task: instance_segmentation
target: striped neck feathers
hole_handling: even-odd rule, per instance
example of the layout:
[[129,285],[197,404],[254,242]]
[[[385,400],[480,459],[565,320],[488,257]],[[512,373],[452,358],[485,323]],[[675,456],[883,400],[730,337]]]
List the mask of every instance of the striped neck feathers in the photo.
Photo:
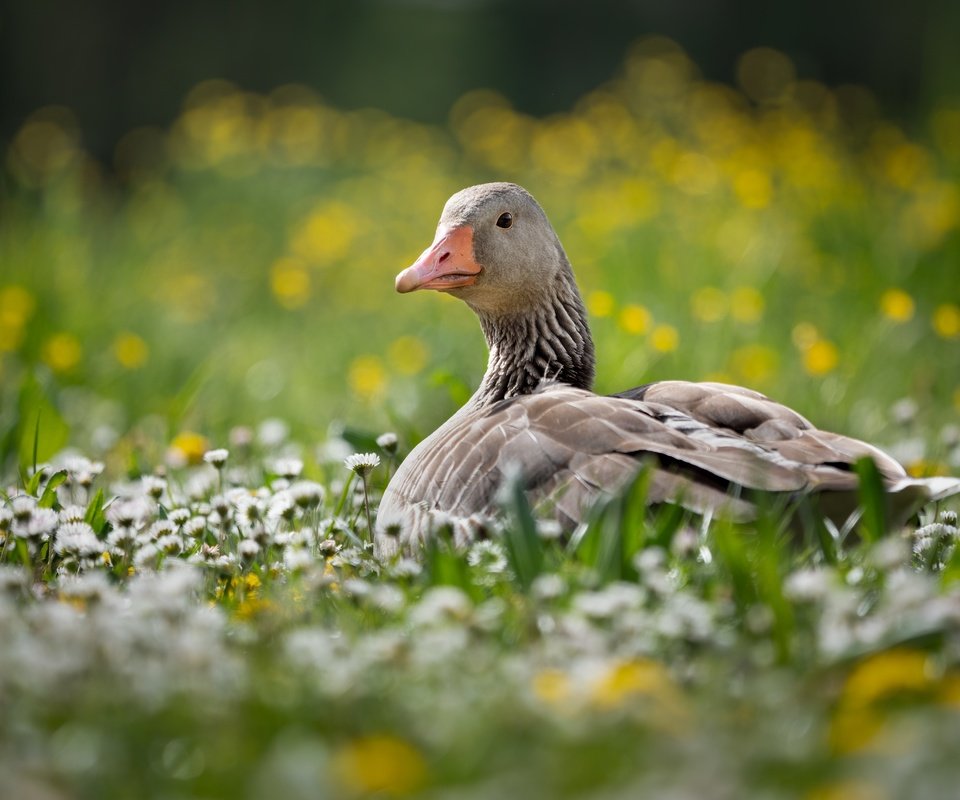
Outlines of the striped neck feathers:
[[488,366],[480,387],[474,398],[483,406],[520,395],[532,393],[544,382],[556,381],[589,390],[592,386],[595,367],[594,346],[587,322],[585,309],[571,272],[568,267],[559,271],[539,304],[522,312],[499,313],[477,311],[489,350]]

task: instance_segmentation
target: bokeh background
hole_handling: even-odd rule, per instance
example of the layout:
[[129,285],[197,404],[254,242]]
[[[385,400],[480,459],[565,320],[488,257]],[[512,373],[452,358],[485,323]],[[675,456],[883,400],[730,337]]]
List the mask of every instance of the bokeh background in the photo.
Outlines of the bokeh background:
[[398,430],[408,446],[466,399],[484,371],[484,346],[472,314],[445,296],[395,297],[392,277],[429,242],[445,197],[470,182],[508,179],[530,187],[559,229],[588,301],[600,352],[599,391],[612,391],[662,377],[734,380],[786,400],[819,423],[896,445],[916,472],[950,471],[960,396],[960,49],[960,6],[948,0],[776,4],[711,0],[615,3],[376,0],[357,2],[126,3],[7,0],[0,14],[0,449],[6,468],[27,457],[39,412],[41,457],[70,442],[99,455],[162,452],[172,441],[193,458],[235,426],[280,417],[308,442],[340,430]]

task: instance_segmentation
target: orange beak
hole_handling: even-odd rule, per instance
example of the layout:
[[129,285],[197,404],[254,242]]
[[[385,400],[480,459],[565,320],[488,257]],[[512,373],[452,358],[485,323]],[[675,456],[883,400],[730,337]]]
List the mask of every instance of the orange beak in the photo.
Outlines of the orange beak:
[[462,225],[449,229],[439,229],[434,241],[411,266],[402,271],[396,278],[396,290],[402,294],[420,289],[433,289],[442,291],[474,284],[482,268],[475,260],[473,253],[473,229],[468,225]]

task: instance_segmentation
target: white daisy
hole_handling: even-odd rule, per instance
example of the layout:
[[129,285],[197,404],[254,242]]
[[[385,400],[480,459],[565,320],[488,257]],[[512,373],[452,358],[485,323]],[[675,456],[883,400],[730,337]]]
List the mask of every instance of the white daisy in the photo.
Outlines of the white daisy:
[[357,453],[346,457],[343,462],[346,467],[361,476],[368,474],[370,470],[376,467],[380,464],[380,457],[374,453]]

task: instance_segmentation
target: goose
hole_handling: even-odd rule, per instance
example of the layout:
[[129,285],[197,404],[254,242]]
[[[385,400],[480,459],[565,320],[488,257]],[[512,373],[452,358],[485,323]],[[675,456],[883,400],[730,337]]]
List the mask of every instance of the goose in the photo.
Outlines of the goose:
[[852,465],[865,456],[874,460],[891,504],[903,520],[923,504],[960,492],[960,480],[953,478],[911,478],[897,461],[872,444],[818,429],[799,413],[748,388],[714,382],[660,381],[606,396],[593,393],[594,347],[583,302],[568,258],[543,209],[527,191],[514,183],[497,182],[473,186],[455,193],[445,204],[432,245],[396,277],[395,288],[401,294],[425,289],[445,292],[463,301],[477,314],[489,351],[488,366],[478,389],[461,409],[412,450],[389,481],[378,510],[375,544],[381,555],[413,551],[438,523],[452,526],[456,542],[465,544],[498,517],[501,486],[517,479],[535,513],[555,520],[568,534],[584,523],[595,503],[624,489],[646,463],[651,465],[646,501],[650,505],[674,502],[697,514],[748,521],[756,517],[758,492],[790,500],[813,495],[825,516],[841,524],[857,507],[858,476]]

